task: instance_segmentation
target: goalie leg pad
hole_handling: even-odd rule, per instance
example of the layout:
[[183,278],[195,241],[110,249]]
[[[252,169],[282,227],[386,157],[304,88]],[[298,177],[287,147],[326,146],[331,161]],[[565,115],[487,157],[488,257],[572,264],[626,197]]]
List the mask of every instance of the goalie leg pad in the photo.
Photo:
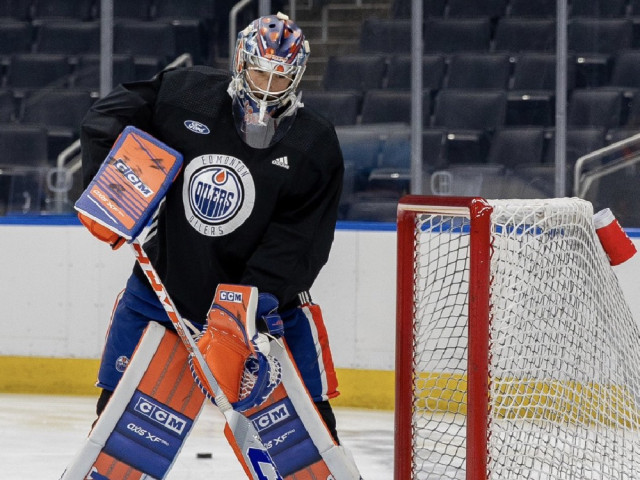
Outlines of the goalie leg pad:
[[84,446],[64,474],[61,480],[76,480],[82,478],[93,478],[164,479],[169,471],[201,410],[205,397],[195,383],[189,371],[186,349],[177,335],[152,321],[145,332],[123,377],[104,411],[93,428]]
[[283,341],[273,340],[271,344],[270,353],[281,365],[282,381],[265,403],[245,413],[252,421],[281,475],[287,480],[323,479],[333,478],[337,480],[359,480],[360,475],[355,464],[343,447],[337,444],[324,422],[302,380],[289,350]]

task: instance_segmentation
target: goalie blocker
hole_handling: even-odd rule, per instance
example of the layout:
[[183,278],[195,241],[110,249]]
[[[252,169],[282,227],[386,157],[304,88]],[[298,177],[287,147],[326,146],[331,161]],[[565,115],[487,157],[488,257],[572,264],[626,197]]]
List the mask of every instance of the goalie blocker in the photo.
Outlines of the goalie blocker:
[[123,243],[137,237],[147,224],[182,167],[183,159],[182,155],[145,132],[129,125],[121,133],[98,172],[75,204],[79,219],[95,237],[111,245],[113,249],[119,248]]

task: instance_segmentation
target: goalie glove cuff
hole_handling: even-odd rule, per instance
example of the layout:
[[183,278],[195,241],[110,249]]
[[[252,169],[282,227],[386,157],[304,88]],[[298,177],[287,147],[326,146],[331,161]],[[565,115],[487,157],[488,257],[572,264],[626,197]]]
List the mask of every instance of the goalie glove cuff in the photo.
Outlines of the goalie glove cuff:
[[276,297],[269,293],[260,293],[258,297],[258,301],[256,313],[256,320],[259,330],[263,330],[270,335],[276,338],[278,338],[284,335],[284,327],[282,319],[278,311],[279,303]]
[[117,250],[119,248],[125,243],[125,239],[117,233],[106,227],[94,220],[79,212],[78,213],[78,217],[80,221],[89,231],[93,236],[104,242],[109,244],[113,250]]

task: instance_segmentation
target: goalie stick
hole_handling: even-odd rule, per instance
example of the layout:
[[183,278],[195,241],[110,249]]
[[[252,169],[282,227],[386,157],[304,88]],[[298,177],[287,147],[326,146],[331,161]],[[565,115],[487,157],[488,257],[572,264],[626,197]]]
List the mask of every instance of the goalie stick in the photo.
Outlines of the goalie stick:
[[197,363],[208,384],[213,392],[216,404],[225,417],[229,431],[233,436],[238,448],[237,454],[241,455],[246,473],[254,480],[283,480],[276,467],[267,449],[262,443],[253,423],[239,412],[235,411],[214,376],[192,337],[184,320],[179,313],[151,262],[138,239],[134,239],[130,242],[137,260],[178,334],[182,340],[190,355]]

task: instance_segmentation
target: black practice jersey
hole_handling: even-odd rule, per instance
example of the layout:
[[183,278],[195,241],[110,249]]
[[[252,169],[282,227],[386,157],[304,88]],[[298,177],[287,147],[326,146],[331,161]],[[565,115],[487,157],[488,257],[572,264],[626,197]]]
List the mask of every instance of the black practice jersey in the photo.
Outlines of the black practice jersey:
[[[290,130],[278,144],[267,149],[253,149],[243,142],[235,129],[231,99],[226,91],[230,77],[223,72],[206,67],[194,67],[166,71],[149,81],[121,85],[108,95],[95,103],[84,119],[81,131],[83,175],[86,186],[108,154],[119,133],[128,125],[139,127],[184,155],[184,164],[180,174],[169,190],[145,244],[146,249],[163,282],[184,317],[203,323],[218,283],[237,283],[257,286],[260,291],[273,293],[283,306],[293,304],[298,293],[309,289],[327,260],[333,240],[344,167],[338,140],[332,124],[301,107]],[[141,270],[136,265],[134,272],[144,280]]]

